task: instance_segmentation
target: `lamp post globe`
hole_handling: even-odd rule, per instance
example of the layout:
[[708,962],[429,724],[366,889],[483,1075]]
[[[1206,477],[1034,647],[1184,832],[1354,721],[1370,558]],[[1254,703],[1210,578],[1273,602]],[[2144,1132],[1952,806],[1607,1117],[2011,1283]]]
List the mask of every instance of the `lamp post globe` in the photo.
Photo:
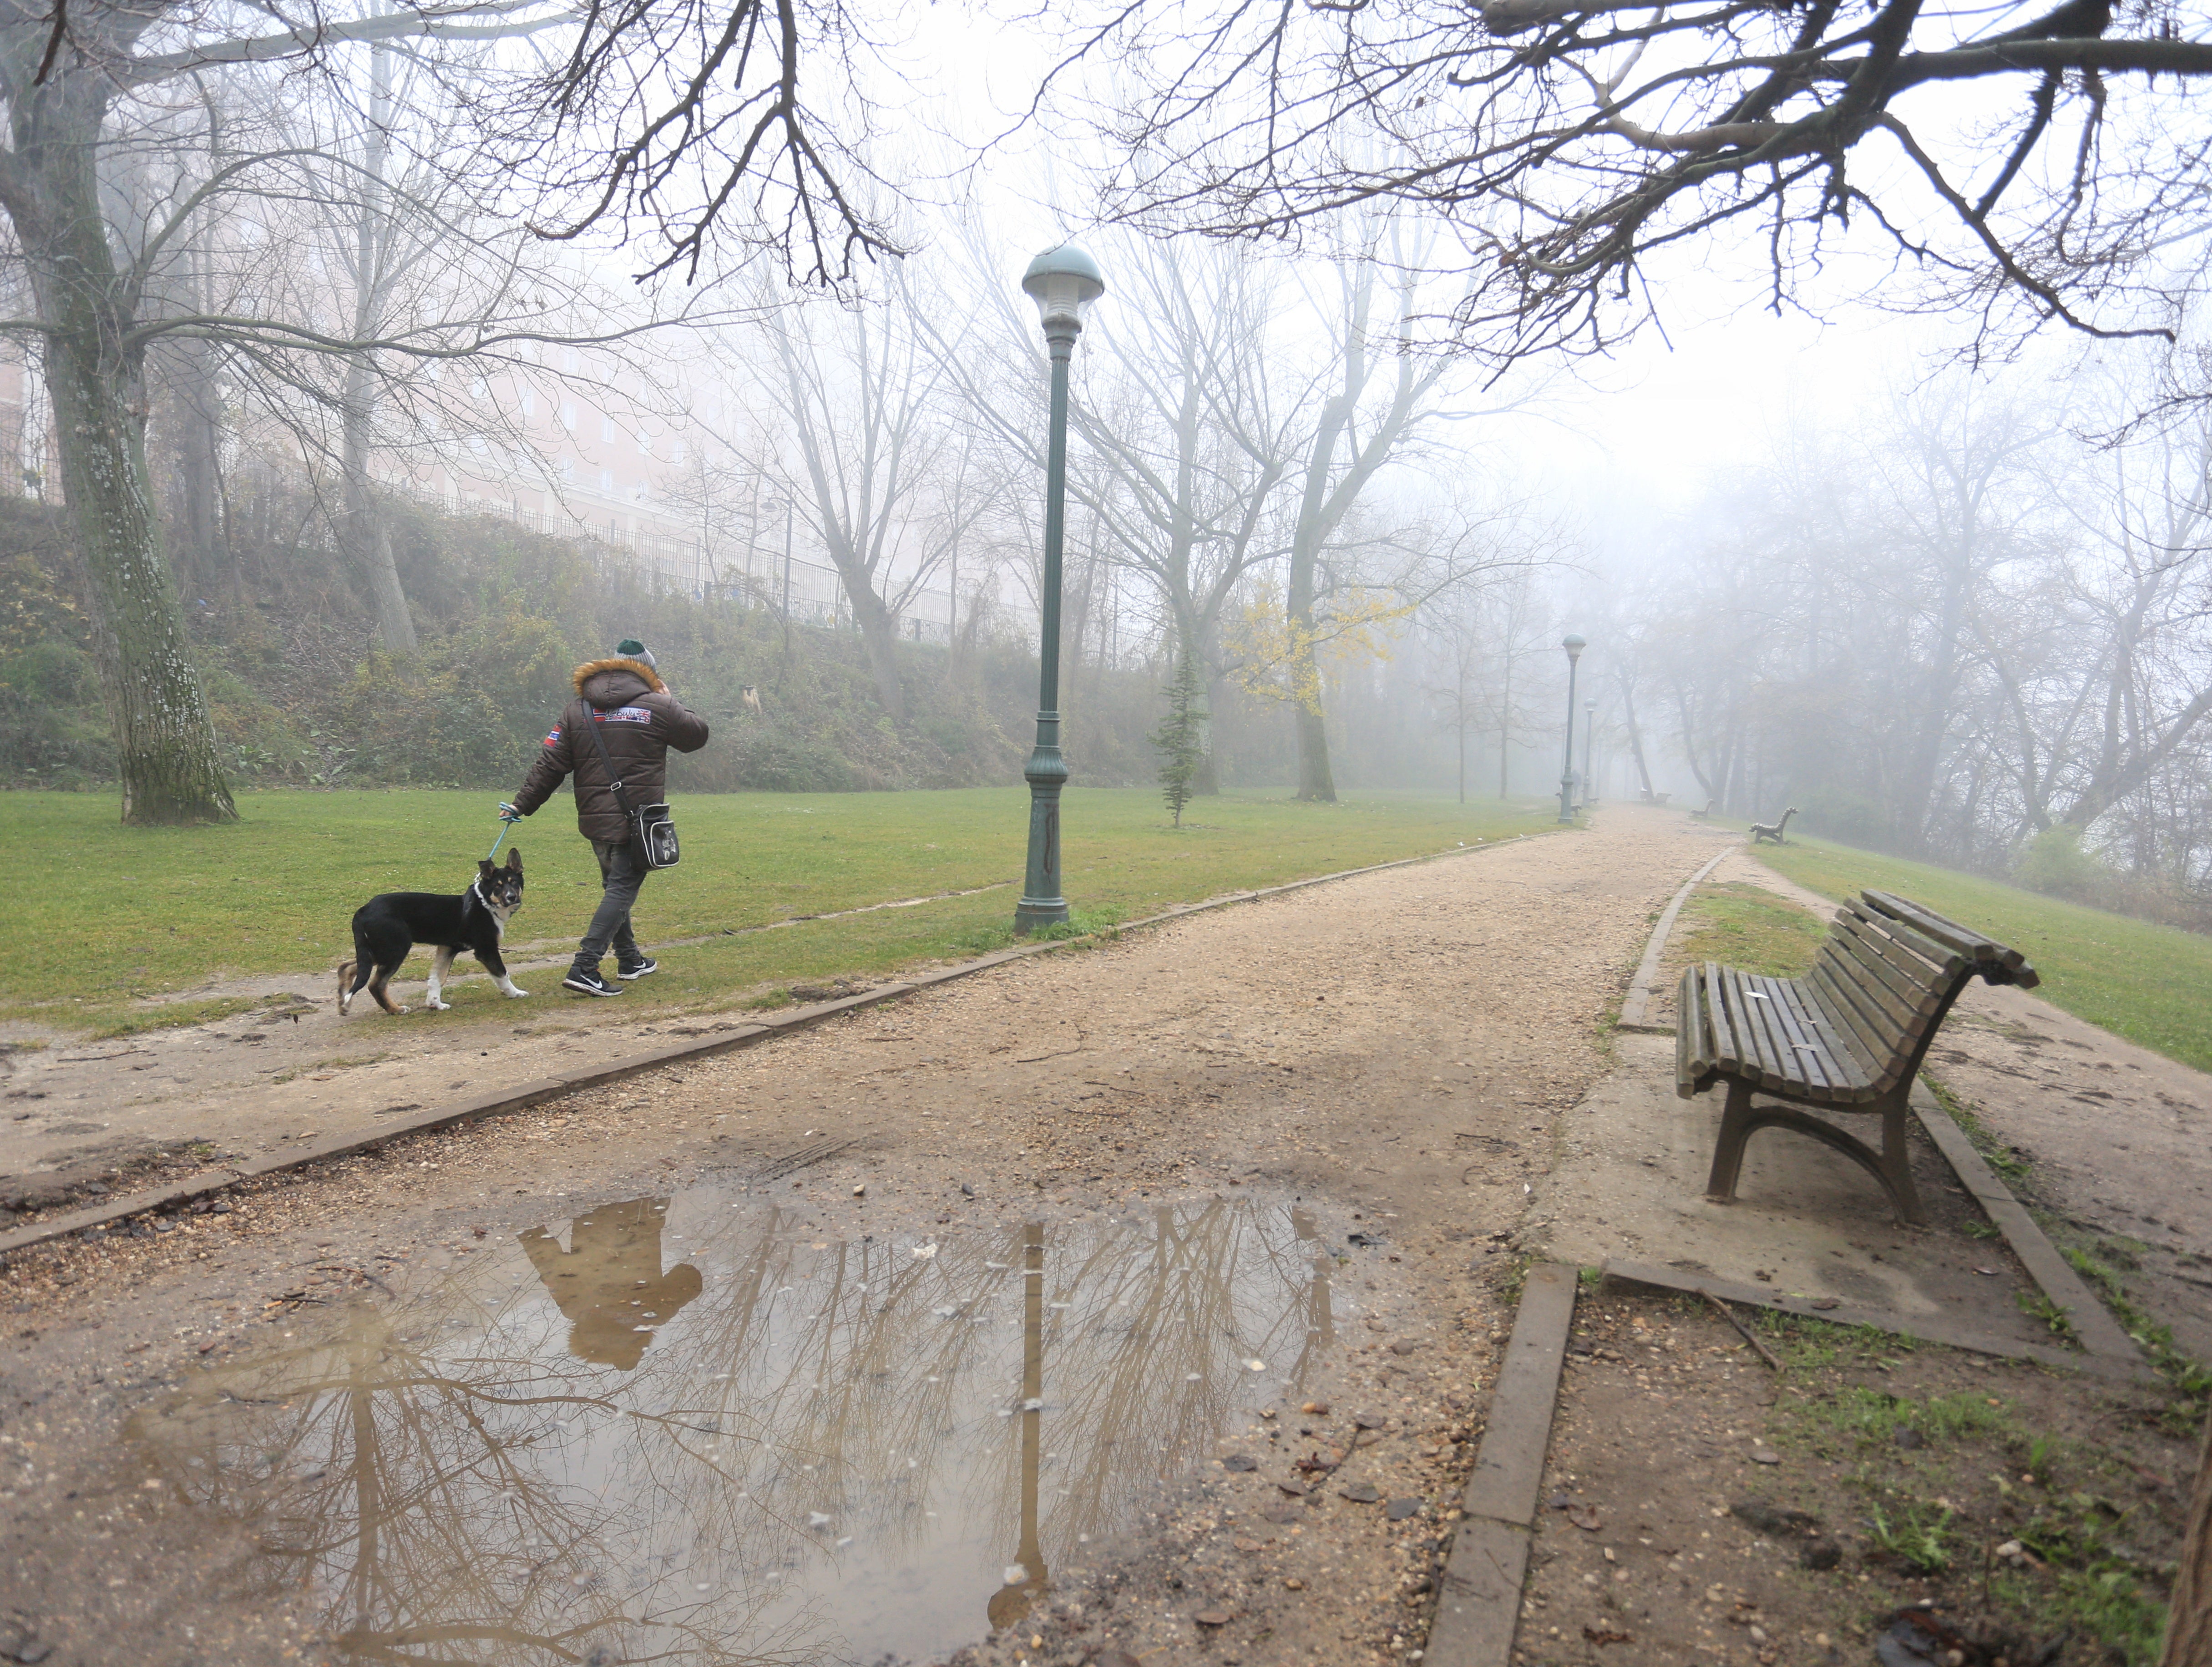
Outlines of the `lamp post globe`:
[[1061,894],[1060,800],[1069,773],[1060,751],[1058,685],[1065,511],[1066,447],[1070,362],[1085,311],[1106,290],[1103,274],[1088,253],[1070,242],[1039,252],[1023,274],[1022,289],[1036,301],[1050,359],[1050,394],[1041,597],[1040,692],[1035,745],[1024,770],[1032,794],[1024,889],[1016,910],[1015,931],[1021,934],[1067,920],[1070,908]]
[[1559,824],[1571,824],[1574,819],[1573,802],[1572,717],[1576,704],[1576,686],[1577,669],[1580,655],[1586,645],[1585,638],[1571,633],[1563,640],[1562,646],[1570,665],[1565,748],[1560,786],[1559,808],[1557,820]]

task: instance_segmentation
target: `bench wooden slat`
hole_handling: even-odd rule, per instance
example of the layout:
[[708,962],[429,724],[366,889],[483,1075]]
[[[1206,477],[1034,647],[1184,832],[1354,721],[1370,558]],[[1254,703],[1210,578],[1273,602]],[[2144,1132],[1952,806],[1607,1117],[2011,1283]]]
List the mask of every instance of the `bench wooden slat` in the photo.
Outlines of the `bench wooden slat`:
[[1914,964],[1911,957],[1846,926],[1835,940],[1838,953],[1856,964],[1893,996],[1889,1007],[1899,1025],[1909,1030],[1942,1003],[1947,982],[1935,979],[1929,968]]
[[1909,998],[1900,995],[1891,981],[1893,975],[1885,965],[1854,952],[1839,942],[1831,942],[1816,960],[1816,964],[1842,988],[1852,993],[1875,1032],[1880,1049],[1886,1054],[1910,1035],[1917,1013]]
[[1881,942],[1895,964],[1910,971],[1895,952],[1900,947],[1925,961],[1933,970],[1929,976],[1939,982],[1955,979],[1975,970],[1975,964],[1965,956],[1928,938],[1903,922],[1887,917],[1863,903],[1845,903],[1843,910],[1854,918],[1864,940]]
[[1900,1055],[1910,1051],[1911,1039],[1885,1014],[1876,1017],[1878,1011],[1862,989],[1837,976],[1826,966],[1815,969],[1814,982],[1826,997],[1828,1008],[1850,1028],[1870,1058],[1870,1080],[1878,1090],[1893,1085],[1895,1063]]
[[1856,1104],[1871,1097],[1875,1068],[1865,1058],[1851,1031],[1832,1019],[1814,987],[1806,981],[1777,981],[1791,1022],[1808,1040],[1818,1044],[1822,1071],[1826,1077],[1830,1098],[1838,1104]]
[[1978,963],[1993,963],[2014,971],[2027,964],[2023,954],[1894,894],[1869,890],[1863,893],[1865,902],[1879,912],[1914,928],[1929,938]]
[[1783,1059],[1770,1032],[1763,1008],[1769,1005],[1765,999],[1751,1000],[1741,970],[1726,966],[1721,969],[1723,990],[1735,1019],[1735,1029],[1747,1045],[1747,1064],[1756,1072],[1761,1086],[1777,1091],[1788,1086],[1789,1076],[1782,1068]]
[[1784,1028],[1776,999],[1761,987],[1765,981],[1730,968],[1734,987],[1758,1047],[1762,1074],[1771,1088],[1778,1090],[1801,1090],[1808,1080]]
[[1827,1044],[1816,1028],[1808,1023],[1795,998],[1794,983],[1786,979],[1764,978],[1755,981],[1773,1006],[1775,1023],[1812,1095],[1821,1101],[1843,1100],[1849,1093],[1844,1083],[1846,1069],[1832,1056]]
[[2027,990],[2039,987],[2039,976],[2021,952],[2010,948],[1906,898],[1869,889],[1862,894],[1865,903],[1876,911],[1906,922],[1938,942],[1958,947],[1976,962],[1978,972],[1991,983],[2010,983]]
[[1726,978],[1729,970],[1716,963],[1707,963],[1705,970],[1706,983],[1711,995],[1717,1068],[1724,1072],[1741,1072],[1754,1080],[1763,1080],[1764,1075],[1758,1064],[1756,1043],[1747,1025],[1739,1003],[1731,1001]]
[[1838,910],[1837,923],[1841,940],[1858,953],[1867,955],[1896,976],[1890,981],[1905,1000],[1917,1005],[1925,997],[1937,996],[1954,981],[1968,975],[1972,970],[1962,959],[1955,970],[1948,972],[1924,958],[1917,950],[1887,929],[1887,924],[1850,908]]
[[1842,1065],[1848,1061],[1846,1080],[1855,1101],[1871,1097],[1889,1050],[1875,1044],[1859,1028],[1863,1022],[1847,999],[1833,989],[1823,970],[1817,967],[1806,979],[1792,985],[1792,993],[1807,1015],[1807,1021],[1817,1026],[1826,1039],[1832,1056]]
[[1713,1068],[1714,1062],[1710,1017],[1706,1008],[1701,968],[1696,964],[1686,968],[1677,990],[1677,1094],[1683,1098],[1692,1098],[1698,1087]]

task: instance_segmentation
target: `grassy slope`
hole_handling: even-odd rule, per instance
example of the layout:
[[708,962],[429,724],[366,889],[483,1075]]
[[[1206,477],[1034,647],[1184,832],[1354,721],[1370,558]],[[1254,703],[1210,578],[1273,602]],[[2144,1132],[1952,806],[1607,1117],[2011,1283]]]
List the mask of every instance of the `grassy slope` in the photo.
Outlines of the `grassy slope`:
[[[324,972],[350,951],[349,921],[357,905],[382,890],[460,891],[495,832],[492,793],[420,791],[244,794],[238,827],[146,830],[121,828],[114,800],[93,794],[0,794],[0,834],[19,876],[9,912],[19,952],[0,964],[0,1017],[111,1023],[136,998],[194,988],[219,975],[314,975],[306,993],[321,997]],[[848,795],[696,794],[677,805],[686,855],[681,868],[647,880],[636,919],[647,943],[729,933],[840,909],[1000,884],[1000,891],[700,944],[663,957],[665,971],[634,992],[658,1002],[699,1002],[755,986],[974,952],[1006,942],[1027,841],[1026,788]],[[1153,791],[1074,788],[1065,796],[1064,889],[1080,912],[1124,919],[1221,893],[1549,828],[1542,806],[1365,794],[1330,807],[1239,795],[1194,802],[1182,830],[1170,829]],[[574,941],[598,896],[597,871],[564,797],[517,828],[530,885],[510,941],[543,940],[548,955]],[[496,1000],[485,979],[471,976],[458,994],[465,1007]]]
[[1992,880],[1845,847],[1795,838],[1787,847],[1760,846],[1756,854],[1779,873],[1815,891],[1838,900],[1867,888],[1887,891],[1918,902],[2022,951],[2042,977],[2039,995],[2074,1014],[2197,1069],[2212,1070],[2212,938],[2053,899]]

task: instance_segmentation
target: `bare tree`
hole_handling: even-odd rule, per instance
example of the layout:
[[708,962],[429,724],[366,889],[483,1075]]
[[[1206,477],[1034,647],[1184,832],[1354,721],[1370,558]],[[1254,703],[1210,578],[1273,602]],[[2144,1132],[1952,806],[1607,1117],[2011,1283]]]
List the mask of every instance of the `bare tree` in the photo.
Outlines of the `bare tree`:
[[[1753,0],[1658,12],[1623,0],[1516,0],[1215,11],[1161,3],[1100,15],[1070,47],[1058,75],[1073,83],[1086,58],[1112,59],[1117,94],[1099,120],[1118,144],[1108,185],[1125,216],[1223,234],[1290,236],[1331,215],[1387,201],[1413,204],[1452,223],[1473,256],[1474,285],[1452,321],[1469,349],[1504,357],[1558,347],[1601,352],[1649,310],[1644,272],[1662,251],[1741,247],[1764,260],[1775,303],[1794,302],[1854,224],[1937,280],[1942,297],[1996,325],[2007,301],[2095,335],[2172,333],[2183,283],[2159,252],[2166,237],[2201,218],[2205,131],[2185,113],[2194,82],[2212,74],[2212,44],[2183,38],[2167,15],[2089,0],[1989,11],[1905,0],[1778,10]],[[1959,119],[1953,88],[2018,88],[2010,121]]]
[[[264,35],[228,27],[246,21],[171,3],[126,8],[110,4],[0,17],[0,92],[9,102],[9,144],[0,155],[0,198],[33,300],[30,316],[0,320],[0,329],[37,338],[52,398],[64,495],[89,585],[97,662],[117,739],[125,821],[155,823],[234,818],[205,704],[185,642],[173,580],[162,555],[145,449],[148,350],[164,336],[348,354],[373,346],[317,321],[210,312],[164,294],[163,276],[212,201],[242,188],[241,175],[264,158],[241,158],[173,171],[151,191],[123,153],[149,136],[164,141],[177,127],[171,90],[222,66],[305,58],[352,42],[521,29],[510,5],[489,4],[344,20],[316,17]],[[453,356],[475,344],[419,338],[390,344],[416,356]]]
[[792,307],[769,311],[766,329],[780,370],[780,393],[818,533],[845,586],[884,709],[895,721],[905,716],[897,647],[901,613],[946,563],[989,499],[976,490],[970,450],[953,444],[938,401],[948,361],[932,349],[913,298],[902,285],[895,285],[884,303],[848,308]]

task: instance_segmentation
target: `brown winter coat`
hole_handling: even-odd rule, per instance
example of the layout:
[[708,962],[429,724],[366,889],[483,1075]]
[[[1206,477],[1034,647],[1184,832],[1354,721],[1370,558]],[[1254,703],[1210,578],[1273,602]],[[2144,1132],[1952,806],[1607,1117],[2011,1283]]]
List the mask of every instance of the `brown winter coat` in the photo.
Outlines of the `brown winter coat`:
[[652,668],[634,659],[608,658],[580,665],[572,678],[579,697],[569,704],[544,743],[514,802],[523,816],[533,813],[573,774],[580,831],[595,843],[623,843],[630,838],[629,826],[608,784],[609,778],[592,736],[580,728],[587,712],[595,723],[632,808],[665,800],[667,748],[690,753],[705,746],[709,738],[708,725],[675,698]]

